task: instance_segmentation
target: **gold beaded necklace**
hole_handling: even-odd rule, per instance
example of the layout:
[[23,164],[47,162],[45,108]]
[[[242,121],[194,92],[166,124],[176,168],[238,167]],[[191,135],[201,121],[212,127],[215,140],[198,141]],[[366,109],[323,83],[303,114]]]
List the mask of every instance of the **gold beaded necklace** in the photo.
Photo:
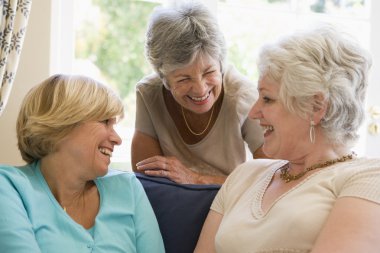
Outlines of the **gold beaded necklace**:
[[199,133],[194,132],[190,127],[186,119],[183,108],[181,105],[181,110],[184,121],[188,130],[194,135],[199,136],[205,133],[207,129],[208,129],[211,122],[214,110],[214,106],[212,107],[211,114],[209,118],[208,122],[204,130]]
[[345,155],[341,157],[336,159],[328,160],[322,163],[315,164],[305,169],[301,172],[295,175],[293,175],[289,173],[290,165],[289,163],[285,164],[284,166],[280,168],[280,178],[286,182],[287,183],[291,181],[297,180],[302,177],[308,172],[319,168],[324,168],[339,162],[345,162],[345,161],[353,159],[353,157],[356,155],[353,151],[351,154]]

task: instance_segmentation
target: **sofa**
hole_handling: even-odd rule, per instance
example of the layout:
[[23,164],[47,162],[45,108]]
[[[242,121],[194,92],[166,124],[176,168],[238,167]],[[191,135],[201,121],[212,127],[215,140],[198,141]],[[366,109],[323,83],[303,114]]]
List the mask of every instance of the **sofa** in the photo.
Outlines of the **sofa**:
[[193,253],[195,247],[204,222],[207,215],[211,204],[216,194],[220,188],[220,185],[200,185],[178,184],[166,178],[152,177],[141,174],[136,172],[136,177],[139,179],[143,186],[154,211],[158,222],[165,246],[166,253]]

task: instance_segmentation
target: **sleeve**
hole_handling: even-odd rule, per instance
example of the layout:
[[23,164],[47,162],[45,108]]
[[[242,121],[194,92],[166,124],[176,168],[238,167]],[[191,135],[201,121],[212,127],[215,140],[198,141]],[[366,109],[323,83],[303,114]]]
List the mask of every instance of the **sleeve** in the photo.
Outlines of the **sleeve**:
[[31,252],[36,253],[41,252],[35,237],[31,222],[28,217],[28,213],[23,204],[22,197],[18,192],[12,179],[7,172],[3,171],[0,166],[0,252],[15,253],[29,253]]
[[142,92],[143,92],[139,86],[139,84],[136,89],[136,112],[135,129],[144,133],[156,139],[157,139],[157,135],[148,109],[146,106]]
[[238,88],[238,99],[236,99],[236,108],[239,119],[241,126],[241,130],[242,136],[244,140],[247,144],[252,154],[262,145],[263,141],[263,133],[258,120],[249,119],[248,115],[252,107],[258,98],[258,93],[255,85],[249,80],[244,76],[234,70],[231,73],[229,77],[230,82],[236,82],[235,86],[239,87]]
[[376,166],[371,166],[352,175],[346,180],[338,197],[356,197],[364,199],[380,204],[380,165],[374,165]]
[[263,144],[263,132],[259,124],[258,120],[253,120],[247,117],[242,127],[242,134],[243,138],[248,145],[249,148],[252,155],[253,155],[256,150]]
[[158,224],[158,223],[153,210],[141,184],[135,176],[133,180],[136,202],[135,210],[136,238],[136,246],[137,252],[142,253],[152,253],[150,252],[164,253],[165,251],[163,241]]
[[[215,197],[210,209],[219,213],[220,214],[224,215],[226,211],[228,198],[231,188],[236,182],[237,174],[239,174],[241,169],[241,165],[240,165],[227,177],[226,181],[225,181]],[[237,196],[236,196],[234,197],[239,197]]]
[[226,192],[226,181],[222,186],[220,190],[218,192],[214,199],[210,208],[212,210],[220,214],[224,215],[224,203]]

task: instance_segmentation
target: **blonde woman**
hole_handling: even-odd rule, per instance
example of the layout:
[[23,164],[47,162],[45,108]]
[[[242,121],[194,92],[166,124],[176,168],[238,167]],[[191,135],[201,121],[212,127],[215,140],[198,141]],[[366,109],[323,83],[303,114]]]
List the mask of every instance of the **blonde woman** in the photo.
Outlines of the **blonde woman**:
[[142,186],[132,173],[124,173],[107,170],[114,147],[121,144],[121,139],[114,129],[117,119],[123,116],[123,106],[121,100],[109,88],[89,78],[81,76],[54,75],[33,88],[27,95],[23,102],[18,118],[17,127],[18,144],[21,154],[27,165],[19,167],[0,165],[0,251],[9,253],[34,252],[50,253],[69,252],[146,252],[164,252],[164,247],[156,219]]

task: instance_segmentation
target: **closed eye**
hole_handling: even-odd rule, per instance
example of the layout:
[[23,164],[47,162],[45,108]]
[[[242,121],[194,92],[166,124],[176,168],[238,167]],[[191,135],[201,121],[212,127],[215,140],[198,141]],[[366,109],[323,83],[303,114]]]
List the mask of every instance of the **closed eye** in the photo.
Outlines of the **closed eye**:
[[100,123],[108,126],[116,124],[117,120],[115,116],[114,118],[104,119],[106,120],[99,121]]
[[265,96],[261,99],[263,99],[264,103],[269,103],[273,101],[272,99],[266,96]]
[[182,83],[187,81],[191,79],[189,78],[185,78],[181,79],[177,81],[178,83]]
[[207,71],[205,74],[205,75],[209,75],[215,73],[215,70],[209,70],[211,71]]
[[111,119],[104,119],[106,120],[98,121],[103,124],[108,125],[108,124],[110,120]]

